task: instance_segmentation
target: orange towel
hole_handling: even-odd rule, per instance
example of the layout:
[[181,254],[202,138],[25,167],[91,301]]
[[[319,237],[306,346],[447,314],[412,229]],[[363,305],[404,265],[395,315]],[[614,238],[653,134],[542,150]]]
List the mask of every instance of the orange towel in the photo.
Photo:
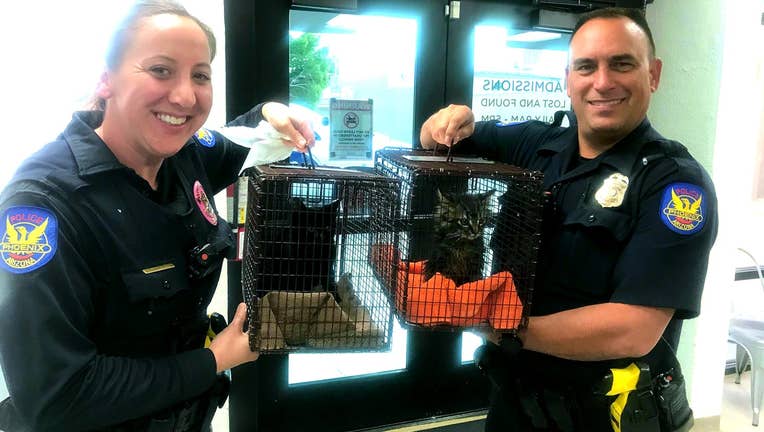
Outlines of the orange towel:
[[[475,326],[488,321],[495,330],[505,330],[514,329],[519,326],[522,315],[523,307],[516,290],[511,273],[503,271],[484,279],[456,286],[454,282],[438,273],[428,280],[424,280],[424,261],[404,262],[399,260],[397,251],[390,245],[373,245],[371,254],[373,266],[377,273],[395,296],[396,309],[408,322],[427,326],[446,325],[465,327]],[[393,275],[394,267],[397,267],[397,280]]]
[[492,293],[496,297],[492,300],[489,313],[488,320],[494,330],[505,330],[516,329],[519,327],[523,314],[523,306],[516,289],[514,282],[510,279],[503,288],[499,289]]
[[407,320],[414,323],[425,325],[438,325],[451,324],[452,310],[448,293],[456,287],[453,281],[444,277],[438,273],[427,281],[424,280],[423,267],[424,261],[410,263],[401,263],[399,270],[399,281],[406,281],[405,285],[400,283],[399,287],[406,286],[406,291],[399,289],[396,293],[396,304],[399,311],[404,312]]

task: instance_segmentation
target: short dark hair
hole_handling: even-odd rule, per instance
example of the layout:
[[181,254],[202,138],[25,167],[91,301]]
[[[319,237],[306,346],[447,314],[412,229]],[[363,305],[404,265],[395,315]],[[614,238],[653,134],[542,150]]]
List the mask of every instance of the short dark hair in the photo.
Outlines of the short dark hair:
[[571,40],[582,26],[589,21],[598,18],[627,18],[639,26],[645,33],[648,39],[650,49],[649,53],[651,57],[655,57],[656,53],[656,49],[654,39],[642,9],[635,8],[609,7],[594,10],[590,12],[580,15],[571,35]]

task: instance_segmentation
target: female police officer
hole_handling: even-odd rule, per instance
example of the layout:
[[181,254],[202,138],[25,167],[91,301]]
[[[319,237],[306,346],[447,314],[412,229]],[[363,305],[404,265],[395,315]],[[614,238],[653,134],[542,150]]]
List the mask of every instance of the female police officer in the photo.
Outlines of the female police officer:
[[[494,122],[475,122],[470,108],[452,105],[435,113],[422,126],[420,139],[425,148],[465,141],[458,148],[543,172],[549,198],[543,223],[542,244],[529,326],[518,334],[525,350],[511,350],[515,343],[503,341],[505,355],[486,359],[489,374],[502,385],[494,395],[486,426],[489,431],[550,430],[599,432],[612,431],[608,409],[611,400],[595,394],[610,368],[622,368],[638,358],[648,364],[653,376],[673,369],[673,379],[680,376],[672,350],[678,341],[681,319],[697,317],[710,249],[717,233],[717,207],[713,184],[705,171],[678,142],[666,140],[652,128],[646,117],[650,96],[658,88],[661,66],[647,22],[639,10],[601,9],[582,16],[571,38],[567,88],[575,115],[567,128],[535,121],[512,125]],[[644,424],[630,430],[659,431],[686,429],[692,420],[683,389],[672,389],[675,419],[662,418],[663,426],[657,426],[655,417],[643,410]],[[480,354],[497,353],[497,349],[484,348]]]
[[[97,94],[102,110],[76,113],[61,136],[24,162],[0,198],[0,330],[0,357],[11,397],[0,407],[0,430],[206,430],[218,399],[212,394],[220,372],[259,357],[249,349],[247,334],[242,331],[246,308],[241,303],[230,325],[217,335],[208,350],[202,347],[207,328],[206,311],[218,279],[222,260],[231,248],[230,228],[218,214],[211,197],[234,181],[248,151],[201,127],[210,113],[212,96],[210,64],[215,54],[215,39],[210,29],[180,6],[170,1],[138,2],[115,33]],[[312,143],[312,131],[282,104],[265,103],[261,114],[278,130],[290,136],[300,151]]]

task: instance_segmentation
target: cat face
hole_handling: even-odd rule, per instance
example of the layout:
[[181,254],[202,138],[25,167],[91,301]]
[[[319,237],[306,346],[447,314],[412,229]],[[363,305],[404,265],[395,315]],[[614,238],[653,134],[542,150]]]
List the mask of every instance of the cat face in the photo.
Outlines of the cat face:
[[436,207],[436,230],[445,233],[446,238],[470,240],[474,240],[482,236],[484,228],[489,216],[489,205],[490,198],[495,191],[493,190],[478,194],[443,193],[437,188],[436,193],[438,200]]
[[292,198],[292,227],[302,229],[300,240],[306,244],[330,244],[335,231],[340,203],[339,199],[335,200],[328,204],[317,207],[308,207],[299,198]]

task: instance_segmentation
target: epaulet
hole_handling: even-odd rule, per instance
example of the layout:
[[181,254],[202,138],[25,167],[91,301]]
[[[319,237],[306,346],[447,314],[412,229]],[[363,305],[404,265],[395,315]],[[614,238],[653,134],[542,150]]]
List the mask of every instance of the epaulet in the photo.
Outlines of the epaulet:
[[682,158],[691,157],[686,147],[677,141],[666,139],[662,139],[660,140],[652,141],[645,146],[643,153],[647,153],[650,154],[659,152],[663,154],[664,156],[672,158]]
[[205,128],[201,128],[194,134],[193,138],[196,142],[205,147],[210,148],[214,147],[216,145],[217,139],[213,132]]
[[30,194],[44,196],[47,201],[56,201],[62,203],[70,203],[71,194],[77,186],[70,183],[63,183],[54,185],[42,179],[37,179],[24,176],[16,178],[7,185],[0,195],[0,205],[6,202],[14,196],[21,194]]

